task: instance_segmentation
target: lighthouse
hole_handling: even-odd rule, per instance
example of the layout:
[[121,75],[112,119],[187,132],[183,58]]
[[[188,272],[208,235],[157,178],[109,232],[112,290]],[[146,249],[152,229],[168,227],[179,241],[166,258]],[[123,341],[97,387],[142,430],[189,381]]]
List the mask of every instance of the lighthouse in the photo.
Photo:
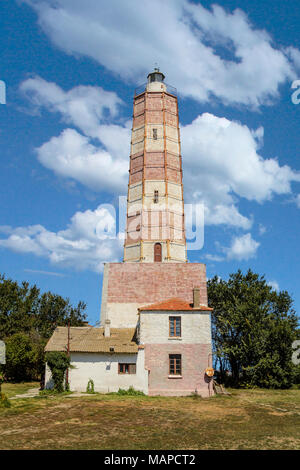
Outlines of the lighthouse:
[[[189,395],[195,392],[203,396],[212,396],[212,372],[211,310],[207,301],[206,267],[204,263],[191,263],[187,262],[182,177],[182,162],[177,98],[176,90],[165,83],[165,76],[158,68],[147,76],[147,83],[136,90],[134,96],[132,130],[130,148],[126,230],[123,262],[105,263],[103,274],[100,328],[72,327],[68,343],[68,328],[58,327],[46,345],[46,351],[59,351],[68,348],[73,366],[69,377],[71,390],[85,391],[88,380],[93,380],[95,391],[106,392],[132,387],[149,395]],[[48,370],[46,376],[48,384],[51,378]]]
[[133,110],[133,119],[131,143],[129,177],[127,205],[127,220],[124,250],[124,262],[138,262],[142,263],[163,262],[187,262],[184,217],[184,209],[182,175],[182,167],[178,107],[178,103],[175,88],[170,87],[164,83],[165,75],[156,68],[153,72],[149,73],[147,83],[135,92]]

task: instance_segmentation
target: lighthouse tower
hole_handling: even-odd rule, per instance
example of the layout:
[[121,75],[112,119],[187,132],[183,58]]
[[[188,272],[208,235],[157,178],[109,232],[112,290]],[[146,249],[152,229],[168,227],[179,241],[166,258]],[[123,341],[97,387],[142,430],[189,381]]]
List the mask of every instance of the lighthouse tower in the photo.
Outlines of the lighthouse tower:
[[175,298],[193,305],[195,288],[199,294],[199,304],[207,307],[206,269],[203,263],[187,263],[182,176],[182,164],[177,97],[176,89],[166,84],[164,74],[157,68],[147,76],[147,83],[135,90],[134,96],[132,134],[131,140],[127,205],[127,217],[123,263],[106,263],[104,267],[101,314],[101,323],[104,327],[106,321],[110,322],[111,327],[119,328],[136,327],[139,320],[139,307]]
[[175,89],[168,86],[164,83],[165,76],[156,68],[153,73],[149,73],[147,84],[137,91],[134,97],[133,118],[128,191],[127,220],[127,225],[124,249],[124,262],[187,262],[184,220],[184,209],[178,108],[178,104]]
[[129,173],[126,234],[124,245],[124,258],[122,262],[108,263],[104,265],[101,310],[101,324],[99,328],[85,327],[73,327],[69,338],[68,328],[57,328],[46,346],[47,351],[65,350],[68,344],[72,362],[76,366],[69,374],[71,390],[85,390],[88,381],[93,379],[96,391],[109,392],[131,387],[150,395],[189,395],[196,392],[205,397],[212,395],[211,364],[212,360],[211,315],[212,308],[208,307],[205,263],[187,263],[186,247],[179,124],[176,91],[164,82],[164,74],[157,69],[148,74],[148,82],[135,92]]

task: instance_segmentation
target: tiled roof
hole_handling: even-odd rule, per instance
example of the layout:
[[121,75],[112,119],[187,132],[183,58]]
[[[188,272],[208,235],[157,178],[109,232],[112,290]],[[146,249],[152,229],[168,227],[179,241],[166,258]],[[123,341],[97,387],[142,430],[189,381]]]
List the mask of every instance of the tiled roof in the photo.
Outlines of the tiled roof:
[[178,311],[212,311],[213,309],[207,306],[202,306],[202,305],[196,308],[193,308],[193,304],[191,304],[180,299],[176,298],[172,298],[161,302],[149,305],[142,307],[139,308],[139,311],[151,311],[155,310]]
[[[114,348],[114,353],[137,353],[138,349],[137,343],[134,341],[135,329],[133,328],[110,328],[111,333],[110,337],[104,337],[104,328],[84,327],[70,327],[70,352],[95,352],[108,353],[112,352],[109,348]],[[68,327],[57,327],[48,342],[45,348],[45,351],[67,351],[68,331]]]

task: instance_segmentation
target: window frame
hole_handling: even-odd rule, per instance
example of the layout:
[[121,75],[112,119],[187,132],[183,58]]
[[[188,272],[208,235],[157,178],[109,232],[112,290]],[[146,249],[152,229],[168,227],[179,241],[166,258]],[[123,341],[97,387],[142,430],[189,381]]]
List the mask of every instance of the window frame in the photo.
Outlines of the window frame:
[[[181,338],[182,336],[182,327],[181,316],[177,316],[173,315],[174,316],[169,316],[169,338]],[[172,321],[174,322],[173,325],[173,329],[174,333],[172,336],[171,331],[171,329]],[[179,336],[177,333],[177,321],[179,321]]]
[[[178,377],[182,376],[182,355],[180,354],[169,354],[169,376]],[[177,364],[177,361],[179,361],[179,364]],[[173,365],[172,362],[172,361],[174,361]],[[173,368],[173,373],[172,371]],[[178,373],[177,371],[178,369]]]
[[[119,362],[118,365],[118,374],[123,375],[129,375],[136,374],[136,363],[125,363]],[[128,368],[128,372],[124,371],[120,371],[122,370],[124,366],[126,369],[126,365]]]

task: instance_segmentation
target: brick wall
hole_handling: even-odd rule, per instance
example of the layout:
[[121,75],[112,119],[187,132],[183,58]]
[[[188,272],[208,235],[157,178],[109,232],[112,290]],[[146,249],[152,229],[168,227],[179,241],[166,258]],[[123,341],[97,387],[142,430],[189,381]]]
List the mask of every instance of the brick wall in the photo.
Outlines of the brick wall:
[[[210,345],[206,344],[147,344],[145,347],[145,366],[148,370],[149,375],[148,378],[148,395],[189,395],[196,391],[202,396],[209,396],[209,386],[210,380],[205,376],[205,372],[208,362],[208,355],[211,351]],[[181,354],[182,358],[182,378],[169,378],[169,354]]]
[[165,300],[169,298],[176,297],[192,303],[193,299],[193,287],[200,287],[200,303],[207,306],[206,267],[204,264],[196,263],[110,263],[107,265],[108,273],[107,303],[138,303],[140,306]]

